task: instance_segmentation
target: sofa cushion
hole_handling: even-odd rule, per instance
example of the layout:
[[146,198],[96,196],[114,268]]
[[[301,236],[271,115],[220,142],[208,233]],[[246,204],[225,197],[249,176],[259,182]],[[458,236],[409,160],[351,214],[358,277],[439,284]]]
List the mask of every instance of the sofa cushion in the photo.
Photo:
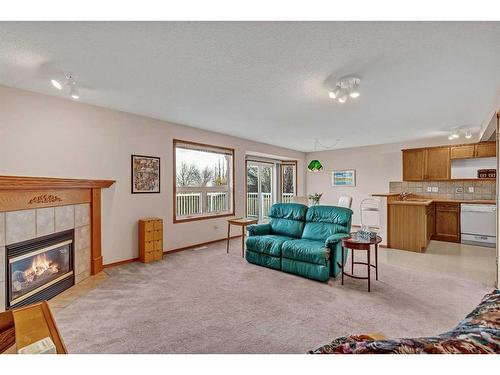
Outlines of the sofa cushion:
[[290,259],[299,260],[304,262],[317,264],[326,265],[329,258],[330,250],[326,247],[324,242],[304,239],[285,241],[282,246],[282,257]]
[[275,234],[297,238],[300,238],[302,234],[304,226],[307,206],[301,204],[289,203],[281,203],[277,204],[274,204],[271,208],[268,215],[269,216],[272,233]]
[[282,245],[283,243],[292,239],[291,237],[276,235],[264,235],[262,236],[256,236],[248,237],[246,241],[246,248],[254,252],[271,255],[277,257],[281,257],[282,253]]
[[338,233],[350,233],[352,210],[347,208],[332,206],[314,206],[308,208],[306,215],[306,223],[301,237],[304,239],[317,240],[325,241],[329,236]]
[[281,270],[285,272],[294,274],[309,278],[314,280],[321,281],[327,281],[329,278],[329,267],[326,265],[315,264],[301,261],[299,260],[294,260],[285,258],[281,258]]

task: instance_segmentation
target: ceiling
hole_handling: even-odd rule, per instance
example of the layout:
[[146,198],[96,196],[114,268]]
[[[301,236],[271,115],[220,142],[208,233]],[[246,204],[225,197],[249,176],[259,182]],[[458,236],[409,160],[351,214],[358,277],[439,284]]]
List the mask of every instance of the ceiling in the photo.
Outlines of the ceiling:
[[[443,135],[443,141],[451,128],[466,126],[479,127],[498,103],[500,83],[500,22],[101,22],[0,22],[0,84],[56,96],[66,96],[49,85],[49,78],[69,71],[76,75],[83,102],[307,152],[314,150],[315,138],[321,141],[319,148],[338,148],[403,141]],[[325,82],[329,77],[338,77],[353,73],[361,77],[361,96],[342,105],[328,98]]]

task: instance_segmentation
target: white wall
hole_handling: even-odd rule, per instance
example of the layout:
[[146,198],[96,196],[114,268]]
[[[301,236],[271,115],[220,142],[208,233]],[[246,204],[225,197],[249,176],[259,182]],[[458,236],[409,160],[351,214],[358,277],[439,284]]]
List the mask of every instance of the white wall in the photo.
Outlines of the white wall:
[[[307,172],[306,179],[306,194],[323,193],[321,204],[335,205],[341,195],[353,196],[352,208],[354,212],[353,219],[353,224],[360,225],[360,212],[359,207],[361,200],[370,197],[375,193],[389,193],[389,181],[402,181],[402,155],[401,150],[407,148],[444,145],[456,143],[464,143],[462,138],[455,142],[449,141],[446,136],[407,142],[335,150],[310,153],[306,154],[306,163],[316,158],[323,164],[323,172]],[[331,187],[331,171],[343,169],[356,169],[356,187]],[[381,233],[383,240],[383,244],[386,244],[386,206],[385,198],[382,198],[381,215]]]
[[[173,188],[172,139],[174,138],[235,148],[235,178],[236,216],[243,216],[245,207],[244,198],[245,174],[244,165],[245,153],[250,151],[298,159],[298,195],[305,194],[305,154],[303,153],[206,131],[53,97],[0,86],[0,175],[64,177],[75,178],[113,179],[117,182],[109,189],[104,189],[102,197],[102,231],[104,264],[137,257],[137,219],[146,216],[157,216],[164,219],[164,241],[165,251],[225,237],[227,228],[225,218],[173,224],[173,211],[172,202]],[[161,194],[132,194],[130,190],[130,154],[161,156]]]

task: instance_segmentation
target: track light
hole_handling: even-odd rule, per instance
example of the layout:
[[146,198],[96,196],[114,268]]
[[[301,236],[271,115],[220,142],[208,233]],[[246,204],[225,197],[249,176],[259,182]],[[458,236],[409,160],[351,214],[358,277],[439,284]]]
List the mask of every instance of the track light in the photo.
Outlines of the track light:
[[51,82],[54,87],[59,90],[62,90],[62,86],[60,82],[59,81],[55,79],[51,79]]
[[79,99],[79,91],[76,85],[74,84],[73,83],[70,87],[70,95],[72,99]]
[[76,100],[80,97],[78,88],[75,80],[73,75],[70,73],[66,73],[63,80],[55,79],[51,79],[50,81],[51,83],[56,89],[61,90],[66,87],[69,87],[69,93],[71,98]]
[[472,138],[472,135],[471,130],[467,129],[465,132],[465,138],[468,139]]
[[345,103],[349,97],[352,98],[359,98],[360,94],[359,90],[360,78],[352,76],[346,76],[339,79],[334,88],[329,91],[328,94],[331,99],[337,99],[339,103]]

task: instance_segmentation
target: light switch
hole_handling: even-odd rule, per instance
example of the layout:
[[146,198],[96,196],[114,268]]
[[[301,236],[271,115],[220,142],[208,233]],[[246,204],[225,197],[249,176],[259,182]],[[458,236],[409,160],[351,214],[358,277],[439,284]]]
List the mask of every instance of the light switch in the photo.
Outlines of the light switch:
[[474,193],[474,187],[472,186],[470,187],[468,187],[468,192],[470,193]]
[[438,191],[438,187],[437,186],[433,186],[431,191],[434,193],[437,193]]
[[427,188],[427,192],[431,192],[432,190],[432,189],[429,185]]

